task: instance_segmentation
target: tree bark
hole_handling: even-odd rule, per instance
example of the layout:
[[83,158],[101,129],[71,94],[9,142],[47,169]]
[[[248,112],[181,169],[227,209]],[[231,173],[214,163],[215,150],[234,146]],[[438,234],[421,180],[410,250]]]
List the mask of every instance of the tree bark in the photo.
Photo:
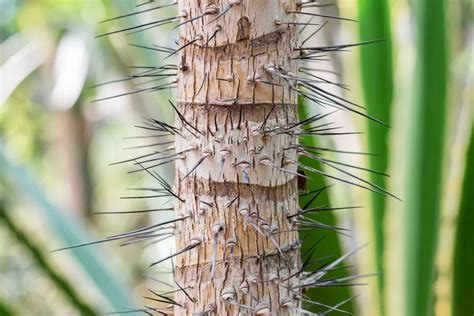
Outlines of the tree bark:
[[176,217],[184,219],[176,223],[176,245],[178,254],[175,264],[175,281],[184,289],[176,293],[175,315],[294,315],[299,303],[299,272],[301,268],[298,231],[291,215],[298,211],[297,150],[298,138],[294,130],[298,117],[296,86],[282,78],[281,73],[297,74],[297,62],[294,49],[297,45],[296,17],[292,12],[297,10],[296,0],[178,0],[182,22],[195,19],[180,26],[180,58],[178,82],[176,151],[180,155],[176,165],[175,193],[179,196],[175,204]]

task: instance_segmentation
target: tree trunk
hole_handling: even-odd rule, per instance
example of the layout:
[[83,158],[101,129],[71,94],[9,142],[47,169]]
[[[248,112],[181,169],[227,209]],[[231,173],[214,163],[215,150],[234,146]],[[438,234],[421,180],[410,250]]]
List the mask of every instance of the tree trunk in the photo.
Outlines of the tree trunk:
[[176,217],[184,219],[176,223],[176,247],[181,254],[176,257],[175,281],[184,289],[176,293],[175,315],[268,315],[294,315],[299,305],[299,272],[301,268],[298,233],[290,215],[298,211],[297,151],[298,137],[293,131],[298,119],[296,87],[289,81],[282,80],[282,74],[297,74],[297,62],[294,50],[298,35],[295,23],[296,0],[179,0],[178,4],[183,23],[180,27],[180,58],[178,83],[176,152],[181,154],[176,164],[175,192],[179,197],[175,204]]

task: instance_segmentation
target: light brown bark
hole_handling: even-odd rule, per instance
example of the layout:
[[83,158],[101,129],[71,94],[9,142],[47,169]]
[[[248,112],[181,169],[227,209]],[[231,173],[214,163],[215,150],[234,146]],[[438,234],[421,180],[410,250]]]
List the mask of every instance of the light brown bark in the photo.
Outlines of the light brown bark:
[[[298,305],[300,256],[297,228],[287,216],[298,211],[298,193],[296,172],[297,150],[293,148],[298,142],[296,135],[287,129],[298,122],[297,95],[290,83],[275,75],[275,68],[281,73],[296,74],[297,66],[293,49],[297,44],[297,33],[295,25],[280,22],[295,22],[296,17],[287,11],[296,11],[296,0],[179,0],[178,5],[183,22],[208,12],[205,16],[180,26],[180,46],[189,45],[180,51],[180,66],[177,106],[185,121],[177,117],[176,123],[179,133],[176,138],[176,151],[181,154],[176,164],[175,190],[181,199],[175,202],[176,217],[186,218],[176,224],[176,239],[177,251],[186,250],[176,258],[175,280],[186,290],[176,292],[175,315],[267,315],[294,315]],[[232,6],[226,13],[216,19],[228,6]]]

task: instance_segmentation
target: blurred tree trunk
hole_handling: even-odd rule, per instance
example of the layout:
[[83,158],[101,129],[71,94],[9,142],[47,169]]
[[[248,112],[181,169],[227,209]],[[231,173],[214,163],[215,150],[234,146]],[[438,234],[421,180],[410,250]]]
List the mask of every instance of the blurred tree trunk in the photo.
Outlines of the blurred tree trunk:
[[89,140],[87,123],[81,111],[80,107],[76,105],[70,109],[54,113],[51,117],[51,121],[48,127],[49,141],[49,153],[51,161],[51,165],[54,166],[54,173],[57,184],[61,191],[60,201],[62,206],[78,216],[89,216],[91,208],[91,198],[89,164],[88,160],[89,150]]

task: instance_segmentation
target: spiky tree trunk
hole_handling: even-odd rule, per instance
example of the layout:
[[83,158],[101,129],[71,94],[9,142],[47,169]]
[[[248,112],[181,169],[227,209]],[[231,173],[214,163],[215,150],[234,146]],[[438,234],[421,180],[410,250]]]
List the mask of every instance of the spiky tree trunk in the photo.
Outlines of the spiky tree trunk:
[[293,127],[298,122],[297,95],[290,80],[285,80],[285,75],[297,74],[297,62],[294,49],[297,45],[296,14],[297,0],[179,0],[178,4],[183,23],[180,27],[180,54],[176,127],[178,131],[175,143],[177,153],[181,155],[176,164],[175,192],[179,197],[175,204],[176,216],[184,219],[176,223],[176,241],[177,251],[175,281],[185,290],[176,292],[175,315],[265,315],[271,313],[277,315],[295,315],[298,306],[300,255],[298,234],[290,216],[298,210],[297,158],[298,139]]

